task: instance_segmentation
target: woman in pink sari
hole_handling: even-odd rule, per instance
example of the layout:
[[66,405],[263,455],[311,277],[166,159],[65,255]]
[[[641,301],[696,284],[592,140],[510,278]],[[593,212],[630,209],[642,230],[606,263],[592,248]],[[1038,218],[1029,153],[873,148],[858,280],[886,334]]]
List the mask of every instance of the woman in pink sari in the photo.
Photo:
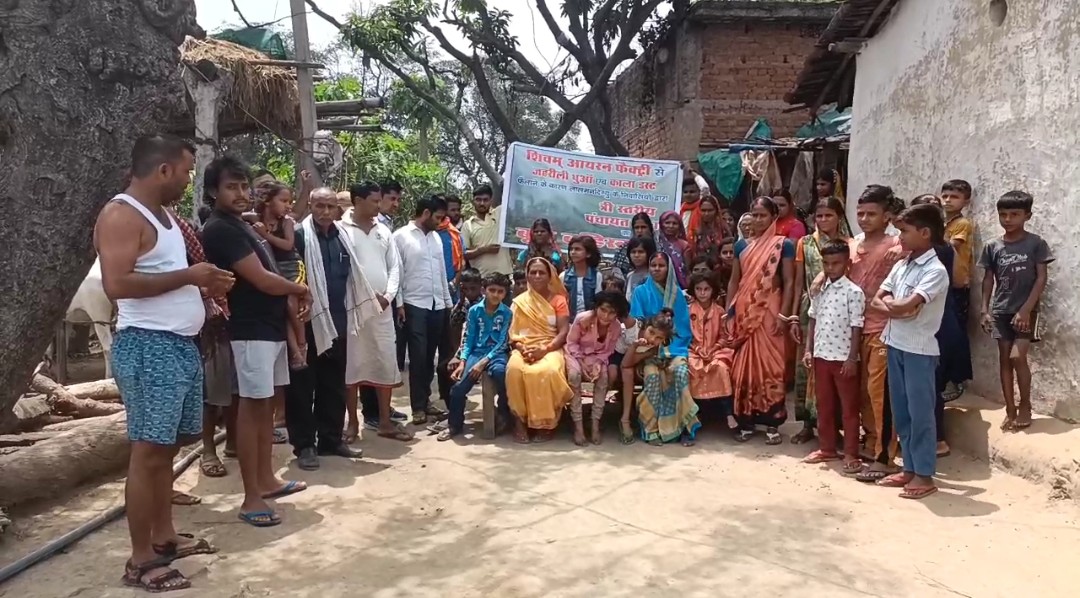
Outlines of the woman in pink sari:
[[766,445],[776,445],[783,441],[778,429],[786,419],[785,369],[787,361],[786,345],[794,292],[794,268],[795,246],[791,240],[779,234],[776,227],[777,205],[768,197],[759,197],[752,202],[750,211],[755,237],[751,240],[739,240],[734,247],[736,255],[728,290],[728,313],[733,315],[732,343],[735,348],[732,375],[735,414],[740,424],[735,439],[743,443],[751,438],[757,425],[766,426]]

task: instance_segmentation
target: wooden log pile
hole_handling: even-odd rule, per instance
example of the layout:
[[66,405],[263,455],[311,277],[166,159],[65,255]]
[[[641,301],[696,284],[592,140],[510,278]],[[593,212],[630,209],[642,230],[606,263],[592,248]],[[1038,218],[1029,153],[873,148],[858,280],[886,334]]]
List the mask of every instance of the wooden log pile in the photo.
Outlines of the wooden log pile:
[[23,502],[60,494],[84,482],[119,471],[126,465],[130,449],[126,432],[126,417],[115,380],[109,379],[63,386],[38,371],[34,376],[29,389],[15,404],[12,417],[4,419],[0,431],[0,507],[9,507]]

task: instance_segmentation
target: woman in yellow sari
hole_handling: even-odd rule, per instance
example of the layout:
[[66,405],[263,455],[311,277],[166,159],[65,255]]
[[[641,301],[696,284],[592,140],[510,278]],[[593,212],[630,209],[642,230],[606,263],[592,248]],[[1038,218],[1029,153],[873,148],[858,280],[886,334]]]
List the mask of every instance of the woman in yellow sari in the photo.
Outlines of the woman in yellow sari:
[[563,348],[569,331],[570,321],[567,293],[555,267],[543,257],[533,257],[526,262],[528,290],[513,301],[512,309],[513,317],[510,329],[510,344],[512,351],[506,370],[506,384],[509,403],[514,419],[514,440],[520,443],[529,443],[531,430],[533,442],[546,442],[552,438],[563,409],[569,401],[573,393],[566,379]]

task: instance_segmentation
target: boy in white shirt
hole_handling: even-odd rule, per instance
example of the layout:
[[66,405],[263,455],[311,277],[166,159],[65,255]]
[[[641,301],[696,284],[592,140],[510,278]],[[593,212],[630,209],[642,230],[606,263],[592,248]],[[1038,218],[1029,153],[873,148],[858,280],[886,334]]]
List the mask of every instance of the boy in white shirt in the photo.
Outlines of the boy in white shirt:
[[937,491],[934,482],[937,440],[934,410],[937,397],[935,372],[940,353],[936,336],[942,320],[949,283],[948,271],[936,256],[932,240],[943,237],[944,223],[941,210],[933,204],[921,204],[905,210],[897,220],[901,245],[909,254],[909,258],[897,262],[869,306],[888,315],[890,319],[882,337],[888,349],[888,380],[893,416],[903,453],[903,471],[876,482],[881,486],[903,488],[901,498],[921,499]]

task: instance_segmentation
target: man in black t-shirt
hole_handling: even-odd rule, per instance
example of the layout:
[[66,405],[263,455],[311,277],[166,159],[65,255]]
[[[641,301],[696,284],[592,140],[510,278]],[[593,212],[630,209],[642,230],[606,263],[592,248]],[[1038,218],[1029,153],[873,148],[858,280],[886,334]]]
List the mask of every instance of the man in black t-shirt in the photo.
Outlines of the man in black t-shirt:
[[237,449],[245,495],[239,514],[241,520],[258,527],[274,526],[282,521],[265,500],[294,493],[306,489],[304,482],[284,481],[275,475],[272,460],[273,398],[283,399],[283,389],[289,382],[286,341],[287,295],[299,295],[306,299],[302,312],[311,304],[306,286],[294,283],[278,275],[269,247],[240,216],[250,207],[249,185],[250,172],[244,164],[230,157],[221,157],[208,164],[205,176],[205,189],[214,209],[202,229],[202,240],[207,260],[219,267],[236,273],[236,283],[228,295],[230,314],[228,328],[237,376],[239,395]]

